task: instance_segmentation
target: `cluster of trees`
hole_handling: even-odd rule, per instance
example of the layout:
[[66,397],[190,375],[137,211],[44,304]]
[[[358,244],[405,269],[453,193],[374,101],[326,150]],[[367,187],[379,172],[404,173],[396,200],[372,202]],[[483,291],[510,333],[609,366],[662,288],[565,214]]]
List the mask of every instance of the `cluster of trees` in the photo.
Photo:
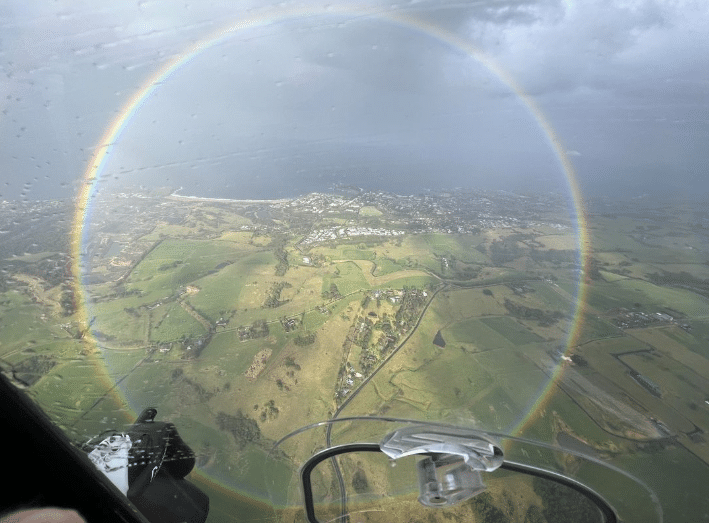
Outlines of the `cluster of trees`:
[[267,323],[265,319],[261,319],[255,321],[252,325],[242,326],[237,329],[237,333],[240,339],[240,340],[255,339],[264,337],[268,336],[269,332],[269,328]]
[[569,488],[549,480],[533,477],[533,491],[539,496],[543,503],[542,516],[549,523],[560,523],[564,522],[589,523],[598,521],[598,508],[584,496]]
[[176,368],[171,375],[171,385],[181,387],[183,391],[187,392],[189,395],[194,396],[197,401],[194,403],[205,403],[211,399],[216,393],[211,392],[206,389],[200,384],[186,376],[182,368]]
[[169,270],[176,268],[184,263],[182,260],[177,260],[170,263],[165,263],[161,265],[158,269],[158,270],[163,272]]
[[678,287],[690,290],[706,297],[709,297],[709,279],[704,279],[698,278],[691,274],[685,271],[675,273],[663,270],[659,273],[646,274],[649,281],[657,285],[671,286]]
[[235,415],[227,414],[223,412],[219,412],[216,417],[216,421],[218,428],[232,434],[236,443],[238,450],[244,449],[248,443],[258,443],[261,439],[262,435],[257,423],[255,420],[243,414],[240,408]]
[[420,314],[422,309],[426,302],[426,297],[423,296],[423,292],[415,288],[409,288],[404,285],[400,307],[396,310],[396,319],[397,323],[401,322],[408,323],[417,319]]
[[[279,413],[279,409],[275,405],[275,401],[271,398],[264,406],[259,417],[262,423],[263,422],[277,418]],[[277,384],[279,384],[279,389],[283,390],[284,385],[282,380],[277,380]]]
[[[309,332],[311,333],[306,333],[300,334],[294,339],[294,343],[298,346],[307,346],[313,344],[316,338],[316,334],[313,332]],[[298,365],[298,370],[300,368]]]
[[300,320],[294,317],[289,318],[285,316],[280,318],[280,322],[284,329],[286,333],[296,330],[302,322],[302,315]]
[[184,335],[181,339],[181,344],[185,352],[182,359],[196,359],[211,341],[213,334],[213,330],[204,335],[194,338]]
[[36,355],[28,358],[13,366],[12,371],[15,379],[29,386],[34,385],[37,381],[54,367],[57,363],[56,359],[47,355]]
[[564,314],[559,311],[545,311],[541,309],[527,307],[505,298],[504,305],[510,314],[511,315],[517,318],[528,320],[534,320],[538,321],[540,325],[545,326],[551,325],[557,322],[564,317]]
[[373,322],[368,318],[359,316],[356,322],[357,327],[354,338],[354,343],[359,346],[366,350],[369,344],[370,339],[371,339]]
[[275,270],[275,274],[278,276],[284,276],[289,268],[288,255],[285,249],[287,238],[283,237],[274,239],[271,245],[273,249],[273,253],[277,260],[277,264]]
[[301,366],[295,362],[295,360],[293,356],[288,356],[287,358],[286,356],[284,363],[286,367],[288,367],[292,368],[296,370],[301,370]]
[[338,288],[335,283],[330,283],[329,291],[325,291],[321,294],[323,298],[329,300],[334,300],[339,299],[342,297]]
[[525,253],[518,243],[518,235],[511,235],[503,239],[493,241],[489,247],[489,255],[494,266],[499,266],[511,262],[523,255]]
[[289,288],[293,286],[288,282],[275,282],[271,287],[264,302],[263,307],[268,308],[275,308],[281,306],[289,300],[281,301],[280,299],[281,293],[284,288]]
[[73,314],[76,310],[76,303],[73,286],[68,284],[62,284],[62,292],[60,300],[60,304],[63,316],[69,316]]
[[497,506],[493,502],[493,498],[489,492],[483,492],[483,493],[476,495],[470,502],[474,511],[481,516],[481,521],[485,521],[487,523],[510,523],[511,521],[505,513]]
[[366,493],[369,489],[369,487],[367,479],[366,474],[363,469],[359,468],[355,472],[352,477],[352,486],[357,494],[361,494]]

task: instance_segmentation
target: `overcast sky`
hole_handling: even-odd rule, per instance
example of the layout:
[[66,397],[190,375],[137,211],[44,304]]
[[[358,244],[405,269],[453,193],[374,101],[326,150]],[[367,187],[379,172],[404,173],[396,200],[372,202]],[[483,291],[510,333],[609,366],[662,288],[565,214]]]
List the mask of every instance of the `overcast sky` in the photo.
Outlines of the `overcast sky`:
[[[317,3],[292,2],[276,7],[264,2],[106,1],[52,1],[6,0],[0,4],[0,181],[0,199],[63,197],[74,195],[96,145],[118,112],[159,69],[191,45],[244,18],[263,16],[276,22],[257,25],[203,51],[166,80],[130,121],[115,147],[103,174],[105,192],[130,184],[185,186],[184,193],[247,198],[288,196],[341,183],[406,192],[455,186],[567,191],[565,178],[543,131],[511,89],[479,61],[426,32],[376,16],[364,16],[361,6],[407,14],[425,25],[435,25],[474,44],[534,98],[567,149],[585,194],[631,197],[647,193],[688,198],[705,197],[709,191],[709,1],[683,1],[510,1],[432,2],[330,4],[341,7],[319,8]],[[315,16],[277,16],[300,11],[310,5]]]

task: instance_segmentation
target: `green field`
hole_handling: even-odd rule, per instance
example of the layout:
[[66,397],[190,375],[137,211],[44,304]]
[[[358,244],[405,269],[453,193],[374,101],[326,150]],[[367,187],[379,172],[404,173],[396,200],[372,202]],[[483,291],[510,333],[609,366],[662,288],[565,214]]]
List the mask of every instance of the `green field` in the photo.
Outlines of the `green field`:
[[543,339],[511,318],[506,316],[498,317],[482,318],[480,321],[503,336],[515,345],[520,345],[542,341]]
[[186,285],[214,270],[222,263],[232,261],[238,252],[232,242],[184,240],[164,240],[151,251],[132,271],[127,286],[129,290],[136,289],[149,293],[155,290],[174,292],[181,286]]
[[[21,271],[39,267],[48,254],[23,257],[18,280],[9,279],[0,296],[0,358],[7,375],[20,372],[32,357],[51,356],[54,367],[42,367],[28,392],[76,441],[108,426],[121,426],[147,405],[158,407],[161,418],[172,420],[198,455],[201,473],[238,489],[249,483],[262,496],[264,449],[293,429],[334,416],[377,415],[443,421],[516,434],[553,444],[566,439],[590,450],[605,463],[629,467],[659,493],[668,521],[700,521],[709,509],[697,486],[709,480],[709,452],[692,428],[709,432],[709,417],[704,402],[709,386],[709,300],[689,289],[654,284],[652,274],[688,272],[698,279],[709,278],[701,237],[673,222],[650,227],[647,220],[631,216],[590,216],[591,271],[584,275],[587,301],[582,323],[573,324],[579,285],[571,253],[576,236],[552,228],[484,230],[470,235],[432,232],[307,244],[306,231],[357,224],[357,213],[335,213],[322,218],[304,214],[289,222],[285,207],[275,207],[269,220],[250,219],[219,205],[201,203],[190,209],[181,223],[158,222],[149,234],[135,237],[131,259],[118,259],[131,249],[107,249],[92,275],[100,283],[80,289],[89,298],[85,312],[64,314],[59,302],[63,291]],[[252,509],[249,501],[223,493],[206,479],[203,484],[214,495],[212,520],[268,521],[268,511]],[[615,325],[622,308],[652,314],[663,311],[677,319],[623,330]],[[539,458],[606,488],[612,480],[544,450]],[[260,434],[245,445],[218,422],[220,413],[243,416]],[[403,218],[364,206],[360,225],[378,223],[404,228]],[[516,257],[494,266],[487,254],[494,243],[507,238]],[[658,398],[632,378],[630,369],[657,383],[662,393]],[[667,425],[671,439],[653,435],[651,418]],[[292,443],[287,452],[309,455],[317,445]],[[286,483],[298,465],[271,471]],[[113,246],[129,245],[124,237],[115,236]],[[206,346],[195,351],[196,341],[204,339]],[[403,293],[404,289],[420,289],[427,293]]]
[[334,284],[339,291],[340,295],[345,296],[358,291],[369,289],[369,285],[359,265],[353,262],[334,263],[334,269],[330,271],[323,278],[322,293],[330,292],[330,286]]
[[342,258],[350,260],[365,260],[374,261],[376,257],[375,251],[359,249],[344,248],[342,251]]
[[188,299],[189,303],[203,315],[213,321],[228,315],[229,311],[244,307],[240,300],[245,285],[251,282],[263,279],[264,274],[272,274],[276,261],[271,252],[260,252],[244,256],[216,273],[207,275],[189,283],[201,289],[197,294],[191,295]]
[[375,276],[381,276],[397,272],[403,269],[405,266],[396,261],[386,258],[376,258],[376,269],[374,273]]
[[480,237],[472,235],[457,235],[439,234],[436,233],[432,234],[424,234],[418,235],[412,238],[412,243],[423,252],[428,252],[437,256],[453,256],[459,260],[465,262],[486,264],[489,263],[488,257],[474,249],[483,241]]
[[607,321],[594,316],[590,314],[585,314],[582,318],[578,335],[577,343],[581,344],[589,341],[598,339],[622,336],[624,335],[622,330]]
[[168,342],[175,341],[185,336],[201,336],[207,333],[202,325],[185,311],[178,303],[174,302],[161,307],[160,315],[154,314],[151,319],[152,323],[152,327],[150,333],[150,342]]
[[469,345],[480,351],[485,351],[514,346],[513,343],[506,337],[502,335],[495,329],[487,325],[480,320],[476,319],[469,319],[454,324],[443,331],[443,337],[452,344],[456,343]]
[[45,343],[53,339],[56,331],[45,322],[41,321],[41,309],[23,296],[14,292],[2,293],[2,304],[0,304],[0,317],[2,321],[2,328],[0,332],[0,354],[6,355],[10,352],[40,343]]

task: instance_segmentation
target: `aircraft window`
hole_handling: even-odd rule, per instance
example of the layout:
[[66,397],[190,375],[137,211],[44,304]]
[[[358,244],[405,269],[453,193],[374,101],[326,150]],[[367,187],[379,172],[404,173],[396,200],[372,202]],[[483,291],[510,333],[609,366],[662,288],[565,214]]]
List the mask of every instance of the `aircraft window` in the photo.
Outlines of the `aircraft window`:
[[[439,476],[425,507],[417,501],[419,454],[395,470],[375,452],[328,458],[312,470],[314,504],[323,521],[347,518],[344,507],[366,507],[350,521],[390,520],[388,510],[407,518],[555,521],[563,505],[607,506],[622,521],[700,521],[709,519],[709,377],[709,227],[706,144],[708,135],[709,5],[697,1],[610,0],[598,5],[540,0],[376,2],[176,2],[172,0],[48,3],[7,0],[0,9],[0,106],[0,371],[33,402],[80,454],[69,454],[95,470],[153,521],[150,506],[180,490],[173,517],[208,513],[207,521],[304,521],[301,467],[339,445],[377,445],[395,430],[421,423],[496,439],[506,467],[481,472],[485,490],[453,507],[430,509],[431,500],[459,494]],[[441,456],[431,459],[475,493],[478,479]],[[554,478],[531,477],[524,467],[540,468]]]

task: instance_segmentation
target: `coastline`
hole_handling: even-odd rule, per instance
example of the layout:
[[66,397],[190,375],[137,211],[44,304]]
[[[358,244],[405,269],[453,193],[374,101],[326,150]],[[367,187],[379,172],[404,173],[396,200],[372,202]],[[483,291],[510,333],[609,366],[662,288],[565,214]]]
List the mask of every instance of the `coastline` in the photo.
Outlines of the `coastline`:
[[275,199],[235,199],[223,198],[203,197],[177,194],[183,188],[180,188],[167,196],[167,198],[195,201],[214,202],[225,203],[248,204],[271,204],[286,203],[292,200],[291,198]]

